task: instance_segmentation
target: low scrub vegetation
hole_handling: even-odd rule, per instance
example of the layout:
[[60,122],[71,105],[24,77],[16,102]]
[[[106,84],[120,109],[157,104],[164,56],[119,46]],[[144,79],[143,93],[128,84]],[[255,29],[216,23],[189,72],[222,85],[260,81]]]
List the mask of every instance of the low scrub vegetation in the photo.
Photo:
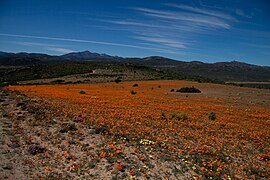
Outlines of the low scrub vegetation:
[[118,79],[115,79],[115,83],[120,83],[122,80],[120,78],[116,78]]
[[137,92],[133,90],[132,90],[129,92],[133,95],[137,94]]
[[186,114],[184,113],[183,113],[179,115],[175,114],[172,114],[172,118],[176,118],[178,120],[187,120],[188,118]]
[[86,93],[84,90],[80,90],[79,93],[82,94],[86,94]]
[[181,88],[177,90],[176,91],[176,92],[187,93],[200,93],[202,92],[198,89],[194,87],[185,87]]
[[210,112],[208,115],[209,120],[215,120],[216,118],[216,113],[214,112]]

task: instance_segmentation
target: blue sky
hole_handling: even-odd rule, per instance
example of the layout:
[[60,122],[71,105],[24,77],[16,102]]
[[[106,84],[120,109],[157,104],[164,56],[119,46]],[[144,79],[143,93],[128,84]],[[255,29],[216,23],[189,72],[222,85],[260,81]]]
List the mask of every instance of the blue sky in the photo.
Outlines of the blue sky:
[[74,51],[89,51],[127,57],[162,56],[185,61],[192,61],[196,60],[206,62],[230,61],[234,60],[261,65],[270,65],[270,0],[264,0],[150,0],[35,0],[0,0],[0,51],[13,52],[38,52],[56,55],[60,55]]

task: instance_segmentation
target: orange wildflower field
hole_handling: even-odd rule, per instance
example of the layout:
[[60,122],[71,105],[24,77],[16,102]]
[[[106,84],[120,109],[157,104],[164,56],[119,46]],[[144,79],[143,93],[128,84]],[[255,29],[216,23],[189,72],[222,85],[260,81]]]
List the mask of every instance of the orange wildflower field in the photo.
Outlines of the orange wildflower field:
[[[145,159],[149,157],[163,161],[182,161],[186,163],[190,172],[195,179],[268,179],[270,168],[270,90],[245,88],[214,84],[180,81],[141,81],[137,82],[104,83],[98,84],[43,85],[19,86],[9,86],[8,89],[21,92],[36,101],[34,105],[46,108],[54,116],[60,117],[63,122],[79,117],[84,120],[79,124],[86,125],[92,125],[99,129],[107,139],[107,146],[115,147],[113,152],[101,146],[99,157],[107,159],[116,157],[115,162],[123,156],[116,156],[123,153],[123,148],[132,146],[143,149],[141,156]],[[183,87],[193,87],[200,89],[202,93],[181,93],[175,91]],[[119,164],[115,168],[120,171],[125,167]],[[210,111],[215,114],[216,118],[209,118]],[[129,174],[133,175],[135,170],[131,170]],[[136,83],[139,86],[132,86]]]

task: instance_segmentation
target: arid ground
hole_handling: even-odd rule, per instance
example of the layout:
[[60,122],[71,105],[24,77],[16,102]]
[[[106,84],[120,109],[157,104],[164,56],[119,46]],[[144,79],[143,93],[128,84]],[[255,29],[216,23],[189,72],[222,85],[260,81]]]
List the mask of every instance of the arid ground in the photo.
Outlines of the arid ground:
[[[1,95],[1,156],[0,178],[21,179],[37,178],[52,179],[192,179],[269,179],[270,163],[270,90],[183,81],[139,81],[132,82],[89,84],[15,86],[9,86]],[[202,93],[181,93],[176,91],[182,87],[193,87],[200,89]]]

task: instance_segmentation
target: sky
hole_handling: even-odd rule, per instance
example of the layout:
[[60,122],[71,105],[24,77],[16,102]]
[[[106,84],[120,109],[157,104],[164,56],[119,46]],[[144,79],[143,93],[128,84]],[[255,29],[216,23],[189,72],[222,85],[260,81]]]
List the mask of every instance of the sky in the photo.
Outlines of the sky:
[[259,65],[270,66],[270,0],[264,0],[56,0],[0,0],[0,51],[9,52],[20,52],[43,53],[54,55],[60,55],[76,51],[83,51],[88,50],[92,52],[103,53],[116,56],[129,57],[161,56],[182,61],[200,61],[210,63],[223,61],[239,61]]

